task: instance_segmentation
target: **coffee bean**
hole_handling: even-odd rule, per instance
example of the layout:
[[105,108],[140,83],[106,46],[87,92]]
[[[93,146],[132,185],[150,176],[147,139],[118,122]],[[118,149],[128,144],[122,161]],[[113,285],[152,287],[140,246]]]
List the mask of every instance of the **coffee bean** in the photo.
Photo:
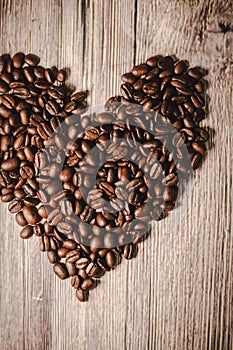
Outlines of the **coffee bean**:
[[33,233],[33,227],[28,225],[29,226],[25,226],[20,232],[20,237],[23,239],[27,239],[31,237],[32,237]]
[[180,75],[184,73],[186,71],[187,67],[187,63],[185,61],[181,60],[177,62],[174,66],[174,73],[178,75]]
[[129,260],[133,258],[135,256],[136,252],[136,248],[134,244],[132,243],[130,244],[125,245],[123,254],[122,255],[125,259]]
[[93,279],[89,278],[88,278],[84,280],[81,285],[81,289],[84,291],[90,290],[94,288],[96,284],[96,283]]
[[77,299],[81,302],[84,302],[88,300],[88,291],[83,291],[83,290],[78,288],[77,290],[76,288],[76,295]]
[[48,216],[47,221],[53,226],[58,224],[62,219],[62,214],[59,208],[57,208],[50,212],[50,214]]
[[80,254],[78,250],[70,250],[72,251],[68,251],[66,255],[66,260],[71,263],[75,263],[78,259],[79,261],[80,255]]
[[23,66],[24,62],[25,54],[21,52],[19,52],[15,54],[12,59],[13,66],[16,68],[21,68]]
[[16,222],[21,226],[25,226],[27,225],[27,221],[24,216],[22,211],[21,211],[17,213],[16,216]]
[[69,277],[69,275],[66,267],[64,263],[55,263],[53,267],[53,270],[56,275],[61,279],[65,279]]
[[76,249],[77,243],[72,240],[67,239],[67,240],[64,241],[63,246],[68,249],[71,250],[72,250]]
[[23,202],[19,200],[16,199],[12,201],[8,206],[8,210],[13,214],[15,214],[20,211],[23,207]]
[[115,266],[116,260],[115,255],[112,251],[108,251],[105,256],[105,260],[107,264],[110,268],[113,268]]
[[89,263],[89,259],[84,257],[79,259],[75,262],[77,263],[75,264],[78,269],[84,269]]
[[80,285],[81,282],[79,276],[75,275],[77,276],[72,276],[71,279],[71,283],[72,287],[75,287],[73,288],[78,289]]
[[25,205],[23,208],[23,213],[24,217],[26,220],[28,224],[35,225],[40,219],[36,208],[31,206]]
[[50,263],[53,264],[57,263],[60,259],[59,258],[56,251],[52,250],[51,251],[47,251],[47,256]]
[[67,270],[69,274],[69,276],[73,276],[77,274],[77,272],[78,272],[76,267],[74,263],[68,262],[66,259],[65,265]]
[[37,56],[33,54],[27,54],[25,57],[25,64],[26,62],[29,66],[33,66],[34,67],[38,65],[40,61],[40,58]]
[[1,165],[2,170],[9,171],[11,171],[17,169],[20,163],[19,159],[17,157],[13,157],[13,158],[3,161]]
[[202,78],[203,74],[202,73],[198,67],[193,67],[195,68],[189,68],[187,72],[188,75],[193,78],[198,80]]
[[104,273],[104,271],[102,270],[98,264],[94,263],[91,263],[87,266],[86,271],[87,275],[94,278],[100,278]]
[[132,74],[136,77],[138,77],[144,75],[148,72],[149,68],[146,64],[141,64],[137,66],[134,66],[132,70]]

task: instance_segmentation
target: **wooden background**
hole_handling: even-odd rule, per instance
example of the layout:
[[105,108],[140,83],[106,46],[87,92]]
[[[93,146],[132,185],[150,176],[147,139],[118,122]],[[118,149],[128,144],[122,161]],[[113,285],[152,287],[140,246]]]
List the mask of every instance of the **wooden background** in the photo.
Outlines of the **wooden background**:
[[232,228],[232,135],[233,11],[231,0],[186,0],[182,1],[154,0],[82,0],[0,0],[1,53],[21,51],[34,53],[40,55],[42,65],[71,68],[69,83],[79,89],[90,90],[89,104],[101,104],[110,96],[119,92],[120,75],[131,69],[133,63],[144,62],[147,57],[156,54],[174,54],[178,57],[189,60],[191,65],[199,65],[209,70],[209,116],[203,123],[213,129],[206,160],[191,181],[193,187],[184,194],[186,209],[176,211],[176,223],[169,226],[164,223],[155,227],[150,237],[140,245],[137,258],[129,262],[125,261],[113,271],[102,278],[101,283],[90,295],[89,302],[82,304],[77,301],[68,281],[61,281],[54,275],[46,257],[39,252],[37,240],[22,241],[19,236],[19,229],[3,204],[0,208],[1,231],[0,260],[1,275],[0,282],[1,293],[0,304],[1,337],[0,349],[16,349],[41,350],[45,349],[114,350],[128,349],[141,350],[232,349],[233,339],[233,300],[232,283],[233,277],[232,256],[233,241]]

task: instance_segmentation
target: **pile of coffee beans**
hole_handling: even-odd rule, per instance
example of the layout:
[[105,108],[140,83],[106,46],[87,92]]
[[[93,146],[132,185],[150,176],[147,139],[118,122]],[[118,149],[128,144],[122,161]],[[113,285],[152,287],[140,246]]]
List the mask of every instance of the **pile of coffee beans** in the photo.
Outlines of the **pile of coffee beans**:
[[108,100],[104,111],[96,113],[86,113],[86,92],[73,92],[65,83],[66,71],[55,67],[45,68],[40,65],[40,58],[35,55],[18,52],[12,58],[7,54],[0,56],[0,190],[2,202],[8,202],[9,211],[14,214],[17,222],[22,228],[20,235],[24,240],[34,235],[38,237],[40,250],[46,252],[55,274],[62,279],[71,278],[71,284],[75,289],[78,300],[86,301],[90,290],[98,284],[98,279],[113,268],[123,258],[130,259],[136,256],[137,245],[148,231],[152,220],[162,220],[174,207],[178,192],[178,183],[200,165],[201,158],[205,151],[205,143],[208,139],[208,132],[198,125],[205,115],[204,108],[204,83],[201,79],[202,73],[196,68],[188,68],[187,62],[181,61],[175,62],[173,58],[157,56],[148,59],[146,63],[133,68],[131,73],[127,73],[122,76],[124,82],[121,87],[122,96],[113,97]]

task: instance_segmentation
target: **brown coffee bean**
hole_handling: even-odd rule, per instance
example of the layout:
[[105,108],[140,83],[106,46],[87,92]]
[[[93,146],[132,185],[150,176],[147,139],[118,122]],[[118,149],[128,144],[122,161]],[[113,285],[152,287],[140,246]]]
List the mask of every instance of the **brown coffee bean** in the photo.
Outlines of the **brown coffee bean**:
[[187,62],[183,61],[183,60],[179,61],[174,65],[174,73],[178,75],[183,74],[187,69]]
[[88,300],[88,291],[83,291],[83,290],[78,288],[77,290],[76,288],[76,295],[77,299],[81,302],[84,302]]
[[49,213],[47,220],[52,226],[54,226],[58,224],[62,219],[62,214],[59,208],[57,208],[53,210]]
[[15,214],[20,211],[23,207],[23,202],[19,200],[15,199],[8,205],[8,210],[13,214]]
[[71,283],[72,287],[76,289],[79,288],[81,282],[79,276],[75,275],[77,276],[72,276],[71,279]]
[[57,115],[59,111],[59,105],[54,101],[48,101],[45,106],[46,110],[52,115]]
[[54,267],[53,265],[53,270],[56,275],[61,279],[65,279],[69,277],[69,275],[66,267],[64,263],[55,263]]
[[95,287],[96,283],[93,279],[89,278],[88,278],[84,280],[81,285],[81,289],[84,291],[93,289]]
[[77,275],[78,270],[77,269],[74,263],[72,263],[66,260],[65,263],[66,268],[69,274],[69,276],[72,276]]
[[[98,265],[104,272],[109,271],[111,270],[109,266],[107,264],[105,260],[101,258],[97,258],[97,263]],[[96,258],[96,257],[92,260],[94,261]]]
[[39,223],[40,218],[39,216],[36,208],[31,206],[25,205],[22,210],[23,212],[24,217],[26,220],[28,224],[35,225],[38,221]]
[[105,256],[105,260],[107,264],[110,268],[113,268],[115,266],[116,260],[115,254],[111,251],[108,251]]
[[109,113],[105,112],[106,113],[99,113],[97,116],[97,120],[101,123],[106,123],[104,124],[112,123],[113,119],[113,115]]
[[49,84],[53,84],[55,80],[55,76],[53,72],[50,68],[47,68],[46,70],[45,68],[44,75]]
[[9,171],[16,170],[18,167],[20,163],[19,158],[15,157],[12,158],[4,161],[3,161],[1,165],[2,170]]
[[104,272],[100,267],[98,264],[92,262],[87,266],[86,271],[87,275],[92,277],[95,278],[101,278],[99,277],[103,276]]
[[76,261],[76,264],[75,264],[78,269],[84,269],[89,263],[89,259],[84,257]]
[[60,259],[59,258],[56,251],[52,250],[51,251],[47,251],[47,256],[50,263],[53,264],[57,263]]
[[25,57],[25,64],[26,62],[29,66],[33,66],[34,67],[38,65],[40,61],[40,58],[37,56],[33,54],[27,54]]
[[12,59],[12,63],[14,67],[19,69],[20,68],[23,66],[24,62],[25,54],[21,52],[19,52],[15,54]]
[[178,187],[176,186],[166,186],[163,194],[163,200],[166,202],[172,202],[176,200],[178,192]]
[[194,68],[190,68],[187,70],[187,74],[191,77],[197,80],[201,79],[203,75],[199,68],[197,67],[192,67]]
[[0,93],[3,94],[7,93],[10,89],[7,83],[2,80],[0,80]]
[[160,56],[156,55],[158,56],[153,56],[149,58],[146,60],[146,64],[151,67],[156,67],[160,58],[162,57]]
[[130,244],[125,245],[124,250],[122,255],[125,259],[129,260],[133,258],[134,256],[135,258],[136,250],[136,246],[132,243]]
[[57,72],[56,79],[60,82],[64,82],[66,79],[66,73],[65,69],[61,69]]
[[193,150],[203,155],[205,154],[206,150],[206,145],[205,147],[204,143],[200,142],[193,142],[192,145]]
[[62,247],[60,247],[57,251],[58,256],[61,258],[65,258],[67,253],[69,252],[69,249]]
[[23,239],[27,239],[31,237],[32,237],[33,233],[33,227],[28,225],[29,226],[25,226],[20,232],[20,237]]
[[77,245],[76,242],[75,242],[72,240],[68,239],[64,241],[63,246],[68,249],[71,250],[72,250],[76,249]]
[[80,254],[78,250],[70,250],[72,251],[68,251],[66,255],[66,260],[71,263],[75,263],[78,259],[79,261],[80,255]]
[[126,73],[122,75],[121,78],[123,82],[130,84],[134,84],[137,80],[137,78],[131,73]]
[[27,224],[27,220],[25,219],[22,211],[21,211],[17,213],[15,219],[16,217],[16,222],[21,226],[26,226]]
[[132,74],[136,77],[138,77],[144,75],[149,71],[149,67],[145,64],[141,64],[137,66],[134,66],[132,70]]
[[198,168],[201,164],[202,159],[202,155],[199,153],[195,153],[193,157],[192,158],[191,164],[194,170]]

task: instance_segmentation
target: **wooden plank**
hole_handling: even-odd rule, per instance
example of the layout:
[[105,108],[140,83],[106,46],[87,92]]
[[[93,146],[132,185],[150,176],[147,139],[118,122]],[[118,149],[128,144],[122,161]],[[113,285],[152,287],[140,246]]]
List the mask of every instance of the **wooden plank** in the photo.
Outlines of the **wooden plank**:
[[1,51],[13,53],[19,50],[39,54],[43,65],[71,68],[69,83],[76,86],[78,90],[89,89],[89,103],[93,105],[102,104],[112,95],[119,93],[120,75],[131,69],[133,62],[140,63],[153,54],[174,54],[178,57],[189,60],[191,65],[199,65],[208,69],[209,95],[210,100],[208,117],[203,123],[213,130],[206,159],[202,167],[195,173],[190,187],[181,198],[187,207],[175,210],[175,219],[155,226],[149,238],[140,245],[137,258],[129,262],[124,261],[115,270],[103,277],[99,286],[91,292],[89,302],[84,304],[78,303],[68,281],[59,281],[54,274],[45,256],[39,252],[37,239],[24,242],[19,237],[19,229],[3,204],[0,208],[1,229],[3,235],[0,260],[1,266],[0,296],[1,349],[112,349],[142,350],[195,349],[231,349],[233,328],[232,291],[232,162],[232,67],[233,37],[232,30],[224,34],[219,26],[232,20],[232,3],[220,0],[173,2],[167,0],[147,1],[62,0],[36,1],[8,0],[0,3]]

